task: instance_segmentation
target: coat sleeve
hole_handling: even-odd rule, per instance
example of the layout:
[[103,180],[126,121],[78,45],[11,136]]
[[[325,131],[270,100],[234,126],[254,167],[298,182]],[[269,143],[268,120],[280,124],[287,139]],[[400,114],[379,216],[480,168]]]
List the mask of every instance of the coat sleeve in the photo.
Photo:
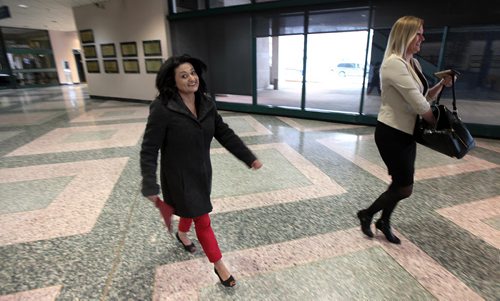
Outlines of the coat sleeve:
[[158,155],[166,134],[167,122],[166,109],[163,105],[160,99],[156,99],[150,106],[150,111],[144,134],[143,140],[140,153],[140,163],[142,179],[142,187],[141,191],[144,196],[156,195],[160,193],[160,188],[157,182],[157,177]]
[[230,152],[236,157],[243,162],[249,167],[251,167],[251,165],[257,158],[238,136],[234,132],[223,120],[221,116],[216,112],[215,123],[215,132],[214,136],[217,141]]

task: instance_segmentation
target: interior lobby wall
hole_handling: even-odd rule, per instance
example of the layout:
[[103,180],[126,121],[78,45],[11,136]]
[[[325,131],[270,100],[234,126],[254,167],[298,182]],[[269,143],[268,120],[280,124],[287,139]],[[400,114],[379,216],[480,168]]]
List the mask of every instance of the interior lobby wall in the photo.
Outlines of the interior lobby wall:
[[[155,73],[146,73],[145,58],[161,58],[165,60],[170,54],[170,47],[167,43],[167,28],[165,16],[167,11],[166,1],[158,0],[143,1],[127,0],[110,0],[101,5],[89,5],[77,7],[73,9],[76,24],[78,31],[91,29],[94,37],[94,42],[86,45],[94,45],[97,53],[97,58],[93,59],[98,61],[100,68],[100,73],[86,73],[89,94],[92,96],[113,97],[128,99],[151,100],[156,96],[156,90],[154,85]],[[162,55],[151,57],[145,57],[142,42],[151,40],[160,40]],[[121,42],[136,42],[137,50],[137,56],[123,57],[119,47]],[[137,59],[139,66],[139,73],[124,73],[123,59]],[[116,57],[102,59],[101,44],[109,44],[114,43],[116,50]],[[103,63],[104,59],[116,60],[118,64],[118,73],[105,73]],[[84,58],[84,65],[88,58]]]

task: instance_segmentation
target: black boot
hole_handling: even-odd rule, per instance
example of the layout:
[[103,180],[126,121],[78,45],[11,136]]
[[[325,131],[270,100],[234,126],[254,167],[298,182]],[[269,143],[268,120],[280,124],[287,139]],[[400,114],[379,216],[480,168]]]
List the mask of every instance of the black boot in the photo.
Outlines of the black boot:
[[389,222],[382,219],[379,219],[375,224],[375,225],[377,229],[382,231],[388,241],[395,244],[400,244],[401,242],[399,238],[393,234],[391,230],[390,224]]
[[366,236],[370,237],[374,237],[374,235],[370,227],[371,225],[372,219],[373,217],[374,216],[367,213],[367,210],[361,210],[357,212],[357,217],[359,218],[361,226],[361,230]]

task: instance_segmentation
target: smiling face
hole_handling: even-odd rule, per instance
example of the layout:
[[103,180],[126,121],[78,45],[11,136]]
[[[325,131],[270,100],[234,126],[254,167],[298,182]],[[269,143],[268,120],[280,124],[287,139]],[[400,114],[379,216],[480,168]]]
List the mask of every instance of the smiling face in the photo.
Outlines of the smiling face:
[[415,54],[419,52],[421,47],[421,44],[425,39],[423,35],[423,26],[420,26],[420,27],[417,32],[416,35],[408,46],[407,51],[406,50],[407,55],[411,55]]
[[175,80],[176,86],[180,94],[194,94],[198,90],[199,84],[199,78],[193,66],[189,63],[184,63],[180,65],[175,69]]

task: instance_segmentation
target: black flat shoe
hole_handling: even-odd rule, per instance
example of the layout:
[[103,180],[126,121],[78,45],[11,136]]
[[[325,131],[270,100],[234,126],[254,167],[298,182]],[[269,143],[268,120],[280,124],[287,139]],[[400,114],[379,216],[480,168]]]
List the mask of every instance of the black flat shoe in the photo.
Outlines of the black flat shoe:
[[218,277],[221,283],[222,284],[226,287],[234,287],[236,284],[236,282],[232,275],[227,279],[225,280],[222,279],[218,272],[216,268],[214,266],[214,271],[215,273]]
[[375,225],[377,229],[382,231],[388,241],[395,244],[400,244],[401,242],[399,238],[392,233],[391,228],[389,223],[381,219],[379,219],[375,224]]
[[374,235],[370,227],[371,225],[372,220],[373,216],[367,214],[366,211],[367,210],[361,210],[357,212],[357,217],[359,218],[361,226],[361,231],[367,236],[372,238]]
[[196,247],[193,242],[189,245],[185,245],[180,238],[178,234],[178,231],[176,234],[176,237],[180,243],[181,243],[185,250],[191,253],[193,253],[196,251]]

